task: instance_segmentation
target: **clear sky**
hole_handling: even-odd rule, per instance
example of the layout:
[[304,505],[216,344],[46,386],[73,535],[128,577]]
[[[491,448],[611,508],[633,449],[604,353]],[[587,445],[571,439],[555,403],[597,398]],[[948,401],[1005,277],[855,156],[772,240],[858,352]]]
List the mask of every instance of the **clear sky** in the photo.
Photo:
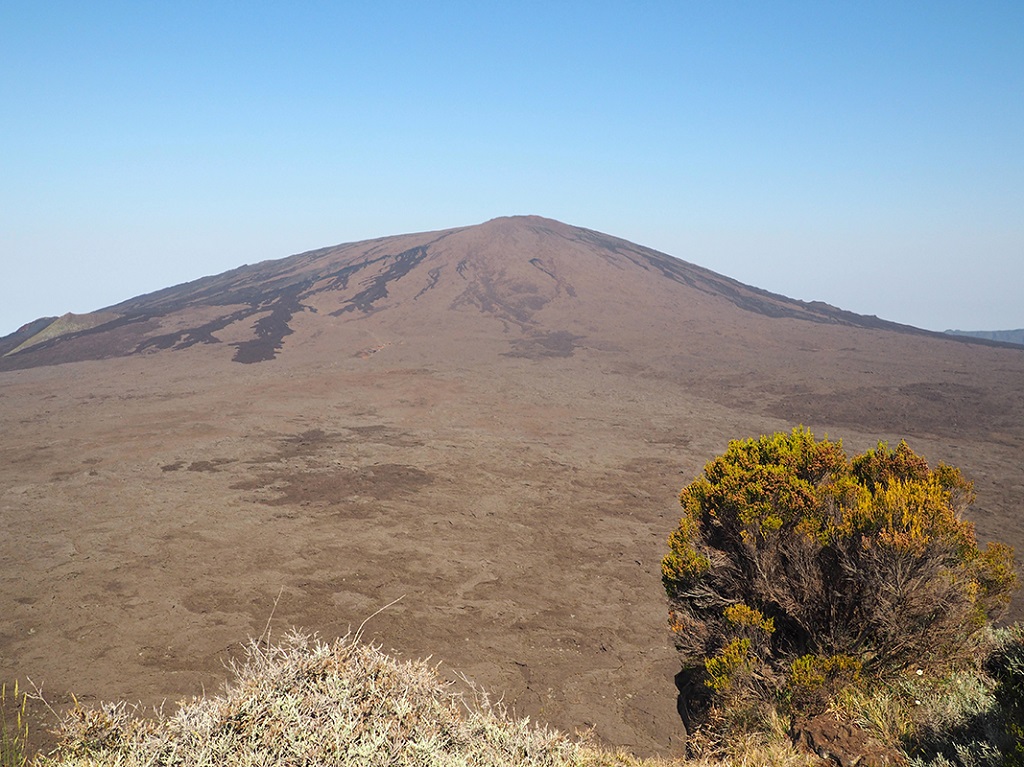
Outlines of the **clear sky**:
[[1024,1],[646,2],[215,2],[63,2],[4,0],[0,10],[0,336],[39,316],[95,310],[133,296],[242,265],[341,242],[478,223],[500,215],[537,214],[621,236],[778,293],[931,329],[1010,329],[1024,326]]

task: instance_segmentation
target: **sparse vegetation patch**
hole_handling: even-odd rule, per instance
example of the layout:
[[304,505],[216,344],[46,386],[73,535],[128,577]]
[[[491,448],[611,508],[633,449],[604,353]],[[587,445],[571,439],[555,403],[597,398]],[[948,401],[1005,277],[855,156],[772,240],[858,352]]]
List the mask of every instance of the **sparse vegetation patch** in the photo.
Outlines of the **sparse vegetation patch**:
[[16,682],[9,692],[6,684],[0,685],[0,767],[23,767],[27,763],[28,745],[28,728],[26,716],[26,708],[27,698]]
[[63,742],[53,754],[39,758],[39,765],[71,767],[155,765],[353,765],[418,765],[424,767],[486,766],[609,767],[642,764],[631,756],[611,754],[523,720],[514,720],[478,690],[467,698],[439,679],[434,668],[424,662],[397,662],[375,647],[350,636],[329,644],[295,631],[277,646],[251,641],[245,661],[234,668],[236,678],[222,696],[199,698],[181,706],[173,716],[141,717],[139,711],[122,703],[91,709],[75,707],[63,723]]

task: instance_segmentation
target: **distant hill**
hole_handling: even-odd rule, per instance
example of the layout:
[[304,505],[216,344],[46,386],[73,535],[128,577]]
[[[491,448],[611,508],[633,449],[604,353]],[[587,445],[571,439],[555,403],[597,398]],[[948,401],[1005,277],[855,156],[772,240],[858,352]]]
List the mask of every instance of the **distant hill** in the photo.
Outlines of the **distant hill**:
[[989,331],[974,331],[952,330],[953,329],[944,331],[951,335],[975,338],[1019,345],[1024,345],[1024,329]]

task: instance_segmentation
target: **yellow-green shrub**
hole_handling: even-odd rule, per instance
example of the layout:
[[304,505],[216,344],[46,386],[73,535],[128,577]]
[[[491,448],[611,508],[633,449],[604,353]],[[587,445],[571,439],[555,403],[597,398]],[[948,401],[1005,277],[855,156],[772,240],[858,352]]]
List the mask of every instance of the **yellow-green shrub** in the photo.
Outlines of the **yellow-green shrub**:
[[705,659],[704,663],[708,677],[705,684],[716,692],[726,692],[734,689],[740,677],[744,677],[752,671],[753,660],[751,653],[751,643],[749,639],[734,639],[713,656]]
[[973,487],[956,468],[941,464],[934,470],[902,441],[894,451],[884,444],[848,460],[840,442],[817,440],[809,430],[798,428],[789,433],[731,442],[726,452],[706,465],[704,473],[679,494],[683,513],[663,563],[663,582],[670,601],[671,626],[685,666],[707,676],[707,685],[717,691],[733,688],[741,670],[765,692],[819,705],[821,690],[828,691],[845,679],[891,673],[925,657],[940,665],[971,659],[981,629],[1004,609],[1016,584],[1012,549],[999,544],[979,549],[972,524],[961,516],[973,499]]
[[804,655],[794,660],[791,664],[786,682],[786,691],[792,708],[807,712],[815,712],[824,707],[837,690],[843,687],[860,682],[862,665],[860,661],[847,655],[837,655],[824,657],[815,655]]

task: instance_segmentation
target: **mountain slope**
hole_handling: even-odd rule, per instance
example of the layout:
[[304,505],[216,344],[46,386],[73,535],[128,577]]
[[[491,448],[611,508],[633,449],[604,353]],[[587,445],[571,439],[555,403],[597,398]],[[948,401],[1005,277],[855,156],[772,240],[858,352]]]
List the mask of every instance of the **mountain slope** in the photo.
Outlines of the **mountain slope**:
[[[57,321],[6,354],[0,369],[140,353],[155,349],[182,349],[200,343],[218,343],[220,332],[241,339],[231,343],[234,362],[255,363],[273,359],[285,344],[295,315],[308,312],[345,320],[361,320],[383,311],[407,311],[430,291],[432,308],[449,310],[443,321],[473,322],[475,311],[521,334],[563,332],[546,328],[544,313],[565,322],[565,315],[594,311],[596,303],[608,303],[608,295],[619,293],[618,310],[634,311],[653,299],[666,297],[686,305],[697,295],[727,300],[739,309],[768,317],[912,332],[916,329],[843,311],[821,303],[803,303],[754,288],[694,265],[603,234],[536,217],[496,219],[479,226],[347,244],[241,268],[126,301],[96,313],[95,320],[54,332]],[[204,315],[199,325],[181,318],[190,312]]]

